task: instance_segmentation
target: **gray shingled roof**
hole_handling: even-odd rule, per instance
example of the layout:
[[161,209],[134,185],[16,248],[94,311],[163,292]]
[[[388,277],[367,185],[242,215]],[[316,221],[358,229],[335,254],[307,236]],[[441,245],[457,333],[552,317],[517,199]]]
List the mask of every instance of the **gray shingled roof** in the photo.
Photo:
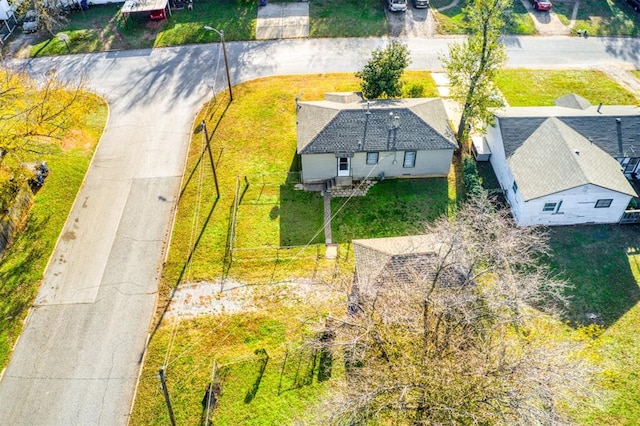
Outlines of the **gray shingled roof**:
[[[511,156],[547,118],[554,116],[613,157],[629,156],[628,157],[640,156],[640,109],[635,106],[603,106],[599,112],[593,106],[583,110],[582,109],[555,107],[510,107],[496,113],[503,138],[506,157]],[[616,120],[618,117],[621,121],[620,125],[622,144],[622,153],[619,144]]]
[[544,120],[518,148],[509,154],[507,161],[523,198],[526,201],[584,185],[591,184],[636,197],[635,192],[620,170],[618,161],[574,130],[560,119],[552,117]]
[[[387,100],[369,101],[369,109],[365,101],[348,103],[324,101],[299,102],[297,116],[298,142],[297,150],[299,154],[329,153],[352,153],[360,151],[419,150],[451,149],[458,148],[441,99],[435,98],[420,98],[416,99]],[[391,124],[390,113],[399,117],[399,127],[395,130],[390,130]]]
[[[433,279],[435,265],[438,259],[441,244],[437,242],[434,235],[425,234],[400,237],[394,237],[352,240],[356,256],[356,277],[359,284],[363,284],[373,286],[420,279]],[[442,277],[441,284],[451,285],[455,283],[461,284],[466,280],[457,268],[449,268],[445,271],[441,271]],[[379,255],[368,254],[362,250],[379,253]],[[375,264],[371,264],[371,260],[375,260]]]
[[554,104],[557,106],[578,109],[584,110],[589,108],[591,106],[590,102],[586,99],[576,94],[570,94],[561,97],[554,100]]

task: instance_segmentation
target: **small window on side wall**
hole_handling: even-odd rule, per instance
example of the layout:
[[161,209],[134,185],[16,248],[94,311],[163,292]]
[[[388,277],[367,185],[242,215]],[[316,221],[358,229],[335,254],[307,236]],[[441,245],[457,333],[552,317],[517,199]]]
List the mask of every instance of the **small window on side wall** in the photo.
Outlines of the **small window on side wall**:
[[416,151],[406,151],[404,155],[404,159],[403,166],[405,168],[411,168],[415,167],[416,153]]
[[613,200],[611,199],[600,199],[599,201],[598,199],[595,205],[595,208],[607,208],[611,205]]
[[378,163],[379,152],[367,152],[366,163],[368,165],[374,165]]
[[554,212],[557,205],[557,203],[545,203],[543,208],[543,212]]

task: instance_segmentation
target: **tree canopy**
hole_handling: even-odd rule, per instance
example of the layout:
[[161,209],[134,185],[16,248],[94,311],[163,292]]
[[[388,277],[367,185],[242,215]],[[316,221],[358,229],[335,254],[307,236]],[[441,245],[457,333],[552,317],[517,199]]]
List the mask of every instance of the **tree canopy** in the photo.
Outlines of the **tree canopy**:
[[400,97],[402,90],[402,83],[400,79],[404,71],[410,63],[410,54],[407,46],[396,40],[392,40],[384,49],[377,49],[373,51],[371,59],[367,62],[362,70],[357,72],[355,75],[362,80],[361,87],[364,96],[368,99],[391,98]]
[[434,242],[433,256],[425,257],[416,256],[402,266],[395,260],[393,274],[387,275],[382,282],[357,282],[357,291],[350,296],[350,311],[328,323],[334,338],[330,348],[346,354],[347,377],[323,405],[320,424],[377,424],[416,425],[439,424],[562,424],[565,420],[561,408],[567,401],[582,398],[594,368],[575,355],[579,347],[576,343],[556,342],[537,330],[539,326],[550,320],[549,314],[559,312],[564,304],[566,283],[552,278],[547,269],[538,264],[537,257],[547,251],[546,236],[534,228],[516,228],[506,213],[494,210],[486,198],[478,198],[464,206],[453,221],[442,219],[426,230]]
[[451,97],[462,105],[462,113],[457,132],[458,140],[462,142],[467,138],[469,125],[481,128],[493,120],[491,109],[503,105],[494,83],[497,71],[502,67],[506,60],[506,54],[504,46],[500,39],[505,22],[505,12],[511,5],[511,0],[476,0],[469,3],[463,10],[468,23],[469,37],[463,41],[449,45],[448,55],[441,58],[443,66],[450,81],[451,91]]
[[19,188],[32,176],[32,172],[24,164],[28,157],[46,154],[50,149],[51,145],[57,143],[70,129],[78,126],[93,104],[86,99],[88,95],[81,87],[81,82],[73,85],[63,83],[51,75],[43,76],[38,80],[23,72],[0,66],[0,142],[0,211],[6,208]]

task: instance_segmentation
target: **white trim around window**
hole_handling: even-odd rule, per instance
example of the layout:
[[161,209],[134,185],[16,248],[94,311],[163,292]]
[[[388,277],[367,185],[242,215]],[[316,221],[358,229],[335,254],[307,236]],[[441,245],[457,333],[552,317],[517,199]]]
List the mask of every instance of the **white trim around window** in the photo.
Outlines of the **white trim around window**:
[[404,156],[403,167],[406,168],[414,168],[416,159],[417,153],[416,151],[405,151]]
[[613,199],[600,199],[598,200],[597,200],[594,207],[597,208],[608,208],[611,206]]
[[374,165],[378,164],[379,156],[379,152],[367,152],[366,155],[366,164],[369,165]]

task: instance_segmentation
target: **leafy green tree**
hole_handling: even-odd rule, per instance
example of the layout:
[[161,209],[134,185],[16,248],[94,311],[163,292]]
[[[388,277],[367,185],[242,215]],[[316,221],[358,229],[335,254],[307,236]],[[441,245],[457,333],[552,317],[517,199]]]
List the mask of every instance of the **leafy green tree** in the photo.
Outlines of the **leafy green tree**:
[[407,46],[396,40],[392,40],[384,49],[377,49],[373,51],[371,59],[367,62],[362,70],[357,72],[355,75],[362,80],[361,87],[364,96],[368,99],[391,98],[400,97],[402,90],[402,83],[400,79],[404,71],[411,62],[409,50]]
[[464,10],[470,35],[466,40],[450,45],[448,55],[441,58],[443,66],[450,81],[451,89],[451,97],[462,105],[462,113],[457,132],[458,140],[462,142],[467,139],[469,126],[481,128],[493,120],[491,109],[503,105],[494,83],[496,74],[506,61],[506,54],[504,45],[500,39],[505,22],[505,13],[511,5],[511,0],[475,0],[468,3]]

